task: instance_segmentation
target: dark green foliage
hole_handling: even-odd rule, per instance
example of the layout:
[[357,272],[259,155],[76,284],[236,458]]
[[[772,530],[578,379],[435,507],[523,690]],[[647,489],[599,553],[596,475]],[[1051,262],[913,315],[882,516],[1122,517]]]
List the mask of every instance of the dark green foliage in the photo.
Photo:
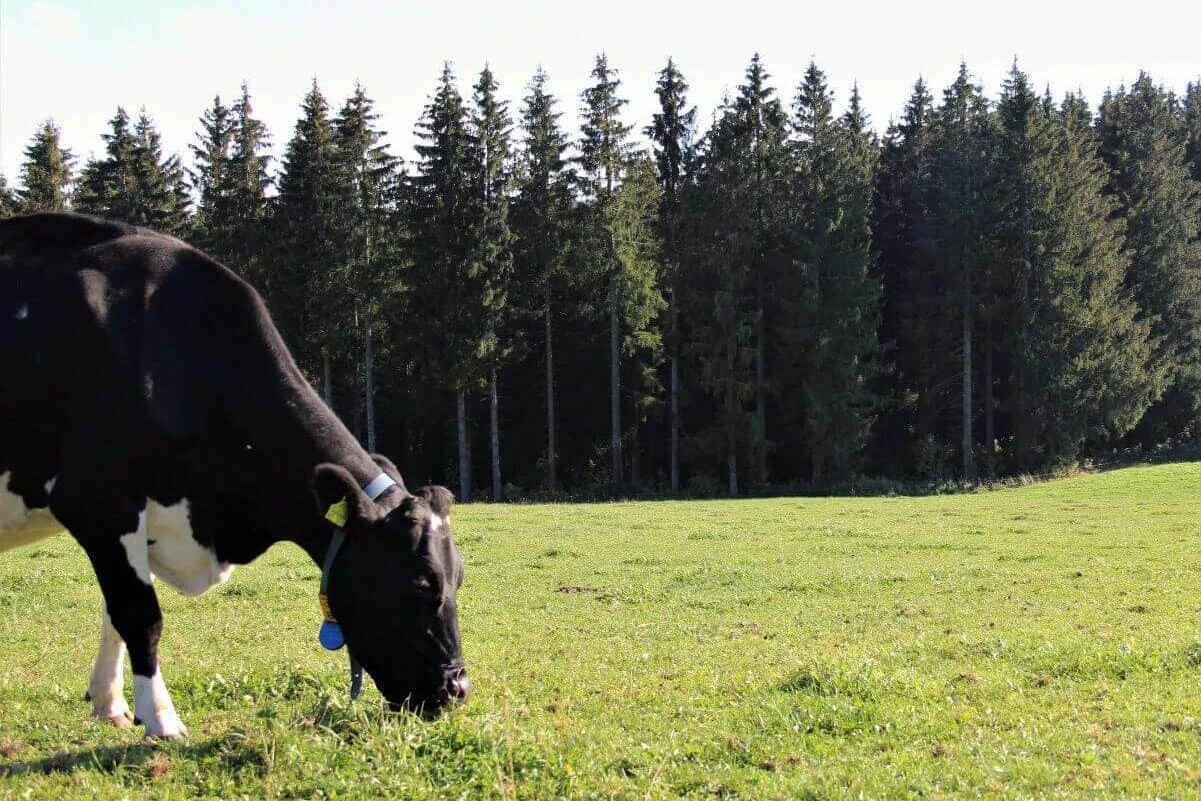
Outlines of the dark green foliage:
[[227,202],[231,218],[221,225],[231,246],[226,256],[228,264],[261,289],[269,292],[267,268],[268,255],[267,226],[269,219],[267,192],[272,183],[268,170],[271,157],[264,154],[270,143],[265,124],[253,116],[253,109],[247,84],[243,84],[240,97],[231,110],[231,139],[227,175],[229,186]]
[[21,188],[17,191],[18,205],[23,214],[40,211],[62,211],[68,208],[74,180],[75,157],[69,149],[62,148],[60,142],[61,130],[52,120],[46,120],[38,130],[25,150],[25,160],[21,168],[20,178]]
[[344,332],[347,312],[344,249],[338,233],[344,193],[339,184],[340,177],[327,103],[315,81],[302,102],[302,114],[284,154],[273,226],[274,248],[265,279],[267,298],[280,329],[301,366],[314,381],[319,375],[326,402],[332,402],[331,362],[345,346]]
[[1118,212],[1126,222],[1127,246],[1133,258],[1128,281],[1144,317],[1150,321],[1156,347],[1149,369],[1160,401],[1147,414],[1135,436],[1144,444],[1158,443],[1192,430],[1201,412],[1201,241],[1197,241],[1201,217],[1201,192],[1192,178],[1193,165],[1188,162],[1188,136],[1174,114],[1167,94],[1143,73],[1132,87],[1108,94],[1100,108],[1097,125],[1103,155],[1110,171],[1107,190],[1116,201]]
[[378,346],[391,342],[389,316],[385,312],[387,300],[404,292],[400,274],[404,256],[402,246],[400,160],[390,154],[383,141],[386,133],[378,129],[374,103],[358,83],[333,123],[339,213],[337,243],[341,249],[338,260],[343,276],[342,297],[354,325],[343,330],[344,343],[339,350],[350,367],[352,393],[349,416],[354,431],[364,431],[369,450],[375,450],[375,367],[377,356],[386,362],[391,354],[388,348],[377,354]]
[[6,177],[0,172],[0,218],[11,216],[17,213],[18,209],[18,202],[16,194],[9,186]]
[[870,383],[878,369],[877,336],[880,289],[871,248],[870,219],[877,162],[876,148],[855,92],[847,115],[841,121],[832,115],[832,98],[824,74],[811,62],[796,97],[793,142],[796,186],[792,198],[795,243],[792,258],[784,274],[776,278],[775,297],[785,303],[776,329],[783,334],[776,361],[787,447],[808,454],[810,482],[815,488],[830,479],[841,480],[849,476],[868,437],[877,402]]
[[89,161],[82,172],[75,205],[78,210],[119,219],[180,235],[184,234],[188,223],[187,214],[189,199],[182,166],[178,156],[163,157],[159,135],[148,115],[143,112],[131,130],[130,118],[123,108],[118,107],[116,116],[110,121],[111,131],[101,137],[106,142],[105,158]]
[[663,333],[670,354],[669,445],[670,488],[675,492],[680,489],[679,450],[680,422],[679,402],[680,388],[679,360],[682,337],[679,309],[680,284],[682,279],[681,261],[683,253],[682,231],[683,197],[693,176],[695,156],[696,108],[688,106],[687,97],[688,85],[670,57],[658,79],[656,90],[660,109],[644,132],[652,140],[662,193],[658,229],[663,242],[664,281],[669,297],[669,316]]
[[999,345],[1008,354],[1008,404],[1013,438],[1008,448],[1011,469],[1028,470],[1066,463],[1077,457],[1086,441],[1101,439],[1108,431],[1120,435],[1137,421],[1151,391],[1146,380],[1147,324],[1134,321],[1136,309],[1123,286],[1127,262],[1121,248],[1121,226],[1112,219],[1112,204],[1100,194],[1106,177],[1077,101],[1070,101],[1059,114],[1034,94],[1024,73],[1013,67],[998,105],[1000,124],[992,197],[995,219],[993,252],[1009,305],[1002,312],[1004,334]]
[[521,349],[522,355],[541,356],[545,403],[544,449],[540,459],[545,466],[543,482],[553,492],[558,484],[555,402],[554,360],[555,316],[564,312],[566,289],[565,265],[571,215],[571,175],[564,156],[569,141],[559,125],[555,98],[547,90],[547,74],[539,69],[530,83],[522,111],[521,126],[524,141],[516,157],[515,194],[510,212],[510,222],[514,236],[514,279],[509,297],[512,342]]
[[860,472],[946,479],[1053,468],[1131,445],[1156,447],[1201,435],[1201,83],[1176,98],[1147,77],[1108,95],[1096,120],[1081,97],[1038,92],[1015,66],[998,103],[989,102],[965,66],[936,102],[922,80],[882,142],[876,141],[856,88],[844,113],[816,64],[802,78],[789,119],[757,54],[701,136],[684,77],[669,59],[653,86],[659,104],[644,132],[649,153],[632,137],[619,73],[600,55],[581,99],[582,125],[574,154],[541,70],[529,83],[515,137],[502,92],[486,67],[464,101],[448,65],[417,126],[418,157],[409,175],[388,151],[371,98],[357,86],[335,117],[314,83],[281,164],[274,198],[265,126],[254,117],[247,87],[230,107],[217,98],[203,115],[192,149],[193,219],[178,159],[164,156],[153,123],[118,110],[104,136],[105,150],[72,181],[72,159],[49,122],[33,136],[15,194],[0,181],[0,213],[73,206],[188,236],[259,287],[299,363],[357,435],[397,459],[410,482],[443,481],[457,468],[463,500],[490,456],[493,499],[537,486],[598,496],[649,491],[739,492],[844,486]]

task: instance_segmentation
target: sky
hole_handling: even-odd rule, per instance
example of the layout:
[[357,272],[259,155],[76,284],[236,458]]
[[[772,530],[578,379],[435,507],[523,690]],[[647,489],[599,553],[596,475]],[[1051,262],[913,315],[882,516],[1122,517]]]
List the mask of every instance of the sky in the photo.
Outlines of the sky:
[[783,100],[790,101],[810,59],[825,71],[841,105],[856,81],[877,130],[899,114],[919,74],[938,95],[963,61],[993,97],[1015,58],[1039,88],[1049,85],[1057,97],[1079,89],[1095,105],[1107,87],[1130,82],[1144,69],[1165,86],[1181,92],[1189,81],[1201,80],[1201,1],[1028,0],[986,3],[965,0],[830,0],[820,3],[774,0],[610,0],[606,2],[443,0],[434,3],[387,0],[0,0],[0,170],[15,184],[27,142],[42,121],[51,117],[62,127],[64,142],[82,160],[103,150],[100,135],[120,104],[133,114],[144,107],[162,131],[165,151],[187,155],[201,116],[216,94],[231,102],[246,81],[259,117],[267,123],[277,154],[291,137],[302,98],[315,78],[335,111],[359,80],[375,101],[394,153],[411,158],[414,127],[446,61],[452,62],[465,95],[487,61],[516,113],[530,76],[542,65],[574,135],[580,99],[597,53],[605,52],[623,80],[628,120],[640,132],[655,110],[654,77],[670,55],[683,70],[704,129],[725,93],[735,91],[752,54],[759,51]]

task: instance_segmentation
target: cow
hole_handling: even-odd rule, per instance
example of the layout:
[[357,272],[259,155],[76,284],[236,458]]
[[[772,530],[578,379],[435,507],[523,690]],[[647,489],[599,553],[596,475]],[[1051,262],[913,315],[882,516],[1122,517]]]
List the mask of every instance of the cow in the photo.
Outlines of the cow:
[[[156,576],[185,595],[197,595],[228,579],[234,565],[249,563],[278,541],[295,542],[323,571],[323,598],[354,663],[362,664],[390,706],[432,714],[466,698],[472,687],[462,657],[455,598],[465,571],[451,535],[451,492],[435,485],[408,492],[395,466],[385,457],[367,453],[313,390],[287,349],[258,293],[232,271],[179,239],[123,223],[75,214],[45,213],[0,220],[0,552],[67,530],[90,560],[104,603],[100,647],[86,692],[96,717],[121,727],[140,721],[149,736],[172,739],[186,736],[161,673],[157,652],[163,621],[152,580]],[[126,649],[134,678],[134,710],[131,716],[122,685]]]

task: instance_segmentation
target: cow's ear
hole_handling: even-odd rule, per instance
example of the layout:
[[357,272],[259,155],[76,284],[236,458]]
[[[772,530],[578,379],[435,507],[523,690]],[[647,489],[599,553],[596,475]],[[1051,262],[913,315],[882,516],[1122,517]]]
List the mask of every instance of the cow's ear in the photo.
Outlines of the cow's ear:
[[404,484],[399,471],[393,462],[383,455],[374,453],[369,455],[373,461],[381,470],[384,473],[394,480],[401,489],[404,490]]
[[342,501],[346,501],[346,524],[355,520],[369,522],[378,517],[378,511],[349,472],[344,468],[335,464],[326,463],[316,466],[312,480],[312,487],[319,513],[325,516],[331,507]]
[[447,487],[438,485],[428,485],[420,488],[417,494],[426,500],[432,511],[444,518],[449,516],[454,500],[454,495]]

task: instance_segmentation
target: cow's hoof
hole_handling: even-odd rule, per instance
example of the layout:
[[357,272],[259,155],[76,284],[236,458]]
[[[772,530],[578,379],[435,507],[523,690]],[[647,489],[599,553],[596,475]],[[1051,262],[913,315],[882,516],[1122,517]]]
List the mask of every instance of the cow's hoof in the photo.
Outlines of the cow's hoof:
[[107,722],[115,728],[122,729],[130,727],[133,723],[133,716],[124,698],[118,698],[107,704],[103,705],[94,703],[92,716],[98,720]]
[[142,723],[145,727],[147,737],[153,739],[176,740],[186,739],[188,735],[188,730],[173,711],[159,714],[156,719],[145,721],[137,720],[136,723]]
[[128,713],[108,716],[97,716],[98,719],[106,721],[115,728],[120,729],[130,728],[133,724],[132,718]]

